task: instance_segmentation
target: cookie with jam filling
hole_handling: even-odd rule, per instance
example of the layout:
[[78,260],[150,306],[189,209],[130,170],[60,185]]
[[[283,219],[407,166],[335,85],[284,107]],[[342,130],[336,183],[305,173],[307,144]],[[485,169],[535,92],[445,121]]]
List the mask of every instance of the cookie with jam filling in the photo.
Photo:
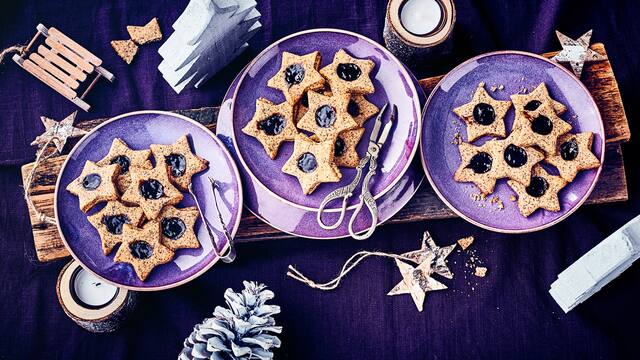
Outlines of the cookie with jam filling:
[[161,236],[160,225],[158,221],[149,221],[142,229],[136,228],[128,224],[123,225],[122,243],[119,248],[114,258],[114,262],[126,263],[130,264],[141,281],[145,281],[151,271],[157,266],[169,262],[175,253],[161,243]]
[[266,82],[268,86],[282,91],[286,99],[289,104],[296,104],[305,93],[309,90],[315,90],[323,87],[325,81],[318,71],[321,60],[320,54],[317,50],[308,54],[301,56],[287,52],[282,52],[282,58],[281,65],[277,73]]
[[598,168],[600,165],[600,161],[591,151],[593,140],[593,132],[583,132],[576,134],[566,134],[558,139],[555,155],[547,157],[546,161],[557,168],[561,177],[569,182],[573,181],[579,171]]
[[505,116],[511,105],[511,101],[500,101],[495,99],[490,96],[484,87],[485,83],[481,81],[478,85],[470,102],[453,109],[453,112],[466,124],[467,138],[467,142],[472,142],[481,137],[487,135],[491,135],[499,137],[506,137]]
[[557,212],[561,210],[560,202],[558,196],[558,192],[568,183],[559,176],[554,176],[550,174],[543,168],[539,165],[533,166],[530,184],[526,186],[516,181],[510,180],[506,183],[515,191],[518,196],[517,202],[519,210],[523,216],[527,217],[540,208],[550,211]]
[[[356,148],[362,137],[365,131],[363,127],[350,130],[344,131],[338,135],[335,142],[334,149],[334,162],[336,166],[341,167],[355,168],[359,164],[360,158]],[[318,137],[314,135],[311,139],[315,141],[319,141]]]
[[101,167],[91,161],[87,160],[79,177],[75,179],[67,185],[66,190],[78,197],[80,209],[85,213],[98,203],[118,199],[118,192],[115,185],[116,178],[119,174],[120,168],[118,164],[113,164]]
[[107,156],[95,163],[100,166],[112,164],[118,164],[120,167],[120,173],[117,178],[116,184],[118,189],[121,193],[125,191],[130,183],[130,179],[129,168],[134,167],[151,168],[153,164],[149,161],[151,154],[151,150],[132,150],[124,141],[119,138],[114,138]]
[[342,176],[339,170],[333,162],[334,156],[334,141],[315,142],[303,134],[298,134],[295,139],[293,152],[291,156],[283,166],[282,171],[297,178],[305,195],[311,194],[321,183],[332,182],[338,182]]
[[[351,94],[351,97],[347,107],[347,112],[351,115],[358,125],[359,127],[363,127],[365,122],[371,118],[371,117],[379,112],[379,108],[374,104],[370,102],[361,94]],[[308,109],[308,96],[305,94],[298,105],[296,109],[295,119],[297,124],[301,118],[305,115]],[[327,96],[333,95],[330,90],[319,92]]]
[[458,146],[461,159],[461,163],[454,175],[454,180],[458,182],[473,182],[483,194],[489,194],[493,192],[496,183],[496,179],[499,177],[496,157],[499,156],[495,149],[486,144],[479,146],[475,146],[469,143],[461,142]]
[[372,60],[355,58],[349,55],[344,49],[340,49],[334,56],[333,61],[328,65],[320,69],[320,73],[326,79],[333,93],[344,93],[369,94],[373,93],[375,89],[370,77],[371,72],[376,65]]
[[123,225],[128,224],[138,228],[144,218],[144,213],[140,207],[130,207],[125,205],[118,201],[110,201],[100,211],[88,217],[88,220],[98,232],[101,240],[103,254],[108,255],[118,243],[122,243]]
[[523,146],[537,146],[543,150],[546,154],[551,154],[555,153],[558,137],[571,131],[572,126],[557,116],[550,104],[546,103],[540,105],[535,112],[523,111],[516,110],[516,115],[511,136],[518,145]]
[[304,115],[297,124],[297,128],[312,132],[322,141],[334,141],[341,132],[359,127],[353,118],[348,112],[348,106],[350,99],[350,95],[346,93],[335,94],[328,96],[317,93],[313,91],[308,91],[308,100],[309,104],[308,109]]
[[565,105],[551,98],[545,83],[540,83],[534,90],[527,94],[514,94],[510,96],[513,104],[516,111],[525,111],[529,113],[533,116],[535,116],[543,104],[550,105],[555,113],[558,115],[562,115],[567,109]]
[[174,144],[168,145],[151,144],[150,148],[156,162],[156,167],[165,167],[169,177],[170,181],[183,191],[187,191],[193,175],[205,170],[208,168],[208,161],[194,154],[191,149],[187,135],[185,134],[178,139]]
[[152,169],[135,168],[131,169],[131,183],[121,198],[122,201],[140,206],[144,213],[147,219],[152,220],[156,219],[164,206],[177,204],[183,199],[183,195],[171,182],[167,171],[164,166],[157,166]]
[[157,218],[160,223],[161,233],[161,243],[172,251],[182,248],[199,248],[200,244],[194,231],[195,222],[198,219],[199,213],[196,207],[191,207],[179,209],[172,206],[166,206]]
[[540,151],[532,147],[522,147],[515,144],[511,136],[506,139],[500,140],[490,140],[485,144],[492,154],[496,154],[494,158],[495,162],[497,178],[507,178],[521,183],[528,187],[531,177],[531,173],[534,166],[545,158],[544,154]]
[[276,158],[279,148],[283,142],[293,140],[298,132],[294,123],[294,106],[286,102],[275,104],[268,100],[263,98],[256,99],[256,110],[253,117],[242,130],[242,132],[257,139],[262,144],[267,155],[272,159]]

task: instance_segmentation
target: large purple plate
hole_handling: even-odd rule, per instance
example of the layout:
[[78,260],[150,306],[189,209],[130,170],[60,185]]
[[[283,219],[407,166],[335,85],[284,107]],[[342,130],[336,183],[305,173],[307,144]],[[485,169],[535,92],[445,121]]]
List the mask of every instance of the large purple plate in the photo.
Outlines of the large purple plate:
[[[490,94],[500,100],[508,100],[510,94],[517,93],[523,86],[530,89],[544,82],[553,98],[567,106],[568,111],[561,117],[573,125],[573,132],[589,131],[594,133],[593,153],[603,162],[604,158],[604,132],[602,120],[596,104],[583,84],[565,68],[538,55],[515,51],[503,51],[477,56],[461,64],[446,75],[435,88],[427,101],[423,115],[423,129],[421,143],[421,156],[427,177],[434,189],[445,203],[460,216],[477,225],[490,230],[509,233],[518,233],[536,231],[553,225],[565,218],[578,208],[590,194],[596,183],[602,167],[579,173],[575,180],[560,192],[561,212],[539,210],[525,219],[519,212],[516,203],[508,200],[514,192],[503,180],[499,180],[494,193],[503,201],[505,208],[501,212],[488,204],[481,208],[478,202],[471,199],[471,195],[479,192],[474,184],[454,182],[453,175],[460,163],[459,153],[452,141],[455,133],[460,131],[466,139],[464,127],[451,110],[469,101],[478,83],[484,81],[488,87],[504,85],[505,89]],[[507,129],[511,130],[515,113],[510,108],[506,120]],[[487,139],[479,139],[475,144],[482,144]]]
[[[217,234],[222,234],[222,227],[219,221],[208,177],[213,177],[221,185],[219,206],[226,226],[234,236],[239,224],[243,200],[239,173],[227,150],[217,137],[201,124],[183,116],[161,111],[139,111],[118,116],[97,127],[78,142],[65,161],[56,185],[55,198],[55,210],[60,235],[71,255],[88,270],[107,281],[133,290],[150,291],[165,289],[183,284],[197,277],[211,267],[218,259],[213,250],[213,245],[201,220],[197,220],[195,230],[202,246],[198,249],[179,249],[171,262],[156,267],[143,283],[139,280],[130,265],[112,262],[115,251],[108,256],[102,254],[99,235],[79,208],[77,198],[65,190],[66,186],[80,174],[86,160],[97,161],[106,155],[114,138],[122,138],[132,149],[146,149],[152,144],[171,144],[184,134],[189,134],[193,152],[209,161],[209,169],[193,177],[194,192],[201,201],[205,215],[214,227]],[[185,198],[178,206],[193,206],[194,202],[190,194],[185,194]],[[228,246],[222,235],[216,239],[218,249]],[[97,211],[103,206],[98,204],[89,214]]]
[[[250,176],[256,180],[258,185],[268,190],[283,201],[310,210],[316,209],[327,194],[336,188],[348,184],[354,176],[356,170],[341,168],[343,178],[339,183],[323,184],[311,195],[304,195],[296,178],[282,172],[281,168],[292,153],[293,145],[290,141],[282,145],[275,161],[269,158],[257,140],[241,132],[242,128],[249,122],[255,111],[255,102],[258,97],[264,97],[277,103],[285,100],[281,91],[267,87],[267,82],[277,71],[281,62],[282,52],[286,51],[298,54],[304,54],[318,50],[322,56],[322,67],[331,62],[335,53],[340,49],[344,49],[354,57],[372,59],[376,65],[371,75],[376,91],[366,97],[380,108],[387,102],[397,105],[398,113],[396,122],[378,160],[378,172],[372,185],[371,191],[375,198],[379,198],[393,187],[409,167],[417,149],[421,128],[421,120],[419,94],[410,75],[399,61],[383,47],[371,40],[358,34],[336,29],[314,29],[293,34],[274,43],[258,55],[248,66],[241,78],[234,96],[233,116],[234,120],[232,138],[238,151],[238,159]],[[358,147],[358,152],[364,155],[374,121],[368,121],[365,126],[366,132]],[[349,201],[349,206],[353,208],[358,199],[359,189]],[[335,208],[339,206],[338,202],[334,202],[329,205]]]
[[[243,178],[245,194],[245,206],[256,216],[275,228],[284,232],[298,236],[317,239],[329,239],[349,237],[346,220],[342,226],[334,230],[324,230],[317,224],[315,211],[304,209],[300,207],[291,205],[276,197],[262,186],[241,167],[240,172]],[[413,163],[392,189],[378,199],[379,223],[385,222],[398,212],[413,196],[424,179],[420,166],[415,160]],[[237,160],[237,152],[231,137],[232,132],[233,118],[232,110],[233,102],[232,96],[240,80],[241,74],[239,74],[229,88],[219,112],[216,131],[218,136],[226,145],[233,157]],[[371,220],[367,212],[363,212],[357,219],[353,227],[358,232],[366,229]],[[350,217],[354,210],[348,210],[345,218]],[[424,102],[424,96],[420,90],[421,101]],[[330,216],[337,216],[332,214],[326,216],[331,220]]]

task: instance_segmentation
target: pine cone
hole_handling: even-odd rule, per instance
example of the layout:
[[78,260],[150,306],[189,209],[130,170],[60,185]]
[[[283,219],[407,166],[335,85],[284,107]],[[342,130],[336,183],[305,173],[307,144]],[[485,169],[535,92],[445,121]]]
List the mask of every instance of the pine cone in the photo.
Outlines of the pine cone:
[[266,305],[266,301],[273,299],[274,293],[260,283],[243,281],[245,288],[241,293],[236,293],[230,288],[226,290],[224,295],[228,308],[216,307],[212,318],[205,319],[202,323],[195,326],[194,330],[184,342],[184,347],[177,360],[205,359],[218,360],[246,360],[257,359],[262,360],[273,359],[272,348],[280,348],[281,342],[277,336],[282,330],[282,326],[275,326],[273,315],[280,313],[280,307],[276,305]]

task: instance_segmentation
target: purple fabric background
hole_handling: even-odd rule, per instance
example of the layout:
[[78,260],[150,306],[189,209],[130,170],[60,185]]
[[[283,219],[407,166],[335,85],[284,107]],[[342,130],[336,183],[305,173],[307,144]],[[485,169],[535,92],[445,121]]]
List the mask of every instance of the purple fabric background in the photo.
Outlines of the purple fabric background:
[[[26,204],[21,199],[20,165],[33,159],[34,150],[28,143],[43,130],[38,116],[45,115],[60,119],[74,109],[71,104],[10,62],[0,67],[0,131],[3,135],[0,150],[0,187],[4,192],[0,200],[0,359],[142,358],[175,359],[193,325],[212,313],[214,306],[223,304],[222,294],[227,287],[241,288],[244,278],[266,282],[275,292],[283,313],[276,318],[284,327],[282,348],[276,352],[279,359],[324,359],[605,358],[636,358],[640,268],[637,264],[594,297],[566,316],[546,292],[558,273],[603,238],[640,212],[637,147],[635,140],[625,146],[630,202],[598,206],[585,206],[561,224],[539,233],[519,236],[498,235],[481,230],[458,219],[381,227],[372,239],[365,242],[292,239],[238,245],[238,260],[231,265],[221,264],[186,286],[154,294],[144,294],[138,309],[128,323],[115,334],[98,335],[85,332],[66,317],[57,302],[54,285],[64,261],[41,265],[35,264]],[[380,42],[386,1],[302,0],[258,1],[264,27],[251,42],[251,49],[199,90],[188,90],[176,96],[157,72],[159,43],[143,47],[131,67],[119,60],[107,42],[126,37],[126,24],[143,24],[156,15],[166,36],[187,1],[59,1],[3,1],[0,7],[0,48],[30,39],[38,22],[55,26],[101,57],[117,78],[115,84],[100,83],[88,99],[94,108],[91,114],[80,113],[79,120],[143,109],[183,109],[217,104],[235,74],[258,52],[271,42],[291,32],[316,27],[336,27],[357,31]],[[574,37],[593,27],[596,41],[605,42],[619,83],[632,129],[636,134],[640,83],[638,1],[532,1],[458,0],[453,56],[426,60],[417,77],[438,73],[465,59],[490,50],[515,49],[542,52],[560,48],[552,31],[556,28]],[[417,312],[409,296],[387,297],[387,293],[401,278],[391,260],[370,259],[354,270],[337,290],[327,293],[307,288],[285,276],[287,265],[293,264],[310,277],[321,280],[330,279],[349,256],[362,249],[401,252],[418,248],[420,235],[428,228],[440,245],[471,234],[477,238],[474,248],[489,270],[487,278],[475,279],[464,266],[466,255],[454,253],[449,260],[456,278],[442,281],[451,289],[428,294],[423,314]]]

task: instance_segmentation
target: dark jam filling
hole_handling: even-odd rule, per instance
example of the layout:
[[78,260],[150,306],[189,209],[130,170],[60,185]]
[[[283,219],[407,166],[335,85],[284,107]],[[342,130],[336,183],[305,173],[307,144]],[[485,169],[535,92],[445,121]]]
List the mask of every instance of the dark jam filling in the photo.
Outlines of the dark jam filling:
[[533,101],[529,101],[524,107],[525,110],[530,111],[535,111],[541,104],[541,102],[537,100],[531,100]]
[[334,156],[338,157],[342,156],[345,152],[346,148],[344,140],[340,137],[339,136],[336,140],[334,147]]
[[122,174],[126,174],[129,170],[130,164],[130,160],[127,156],[123,155],[119,155],[111,159],[110,164],[118,164],[120,167],[120,173]]
[[150,244],[146,242],[141,240],[133,241],[129,246],[132,256],[138,259],[143,259],[141,260],[147,259],[151,257],[153,253],[153,249]]
[[495,120],[495,112],[494,108],[490,105],[485,103],[478,103],[473,110],[473,117],[475,122],[481,125],[486,126],[492,124]]
[[579,148],[577,143],[575,139],[572,139],[568,141],[563,143],[560,147],[560,154],[563,160],[568,161],[574,160],[578,155],[579,153]]
[[174,177],[179,177],[184,175],[186,170],[186,161],[185,157],[181,154],[172,153],[165,157],[165,162],[171,169],[171,175]]
[[175,240],[179,238],[184,234],[186,230],[186,226],[184,222],[179,218],[175,217],[166,218],[162,219],[161,224],[162,231],[164,236],[170,239]]
[[481,174],[486,173],[491,170],[492,166],[492,157],[488,153],[484,152],[479,152],[473,156],[470,160],[469,164],[467,167],[472,169],[476,174]]
[[336,113],[334,108],[328,105],[322,105],[316,110],[315,117],[316,123],[319,127],[324,128],[329,128],[335,123],[336,119]]
[[305,76],[305,70],[301,64],[296,63],[288,66],[285,70],[284,77],[285,75],[285,80],[289,86],[298,84],[302,82]]
[[297,165],[300,170],[305,173],[310,173],[316,170],[317,166],[317,162],[316,158],[312,153],[306,152],[299,157],[297,161]]
[[303,106],[308,108],[309,104],[308,101],[308,96],[306,92],[302,95],[300,102]]
[[87,190],[94,190],[98,188],[100,186],[101,182],[101,177],[99,174],[93,173],[85,176],[82,181],[82,187]]
[[547,135],[551,133],[553,129],[553,124],[550,119],[545,116],[541,115],[537,117],[532,121],[531,126],[532,131],[538,134],[543,135]]
[[359,115],[360,113],[360,109],[358,105],[355,101],[351,100],[350,100],[348,104],[347,112],[353,117],[355,117]]
[[108,232],[115,235],[122,235],[123,225],[130,223],[130,219],[126,215],[122,214],[118,214],[116,215],[108,215],[103,217],[101,221],[105,226]]
[[530,181],[530,185],[526,187],[526,191],[530,196],[538,198],[544,195],[548,188],[548,182],[543,177],[533,176]]
[[140,193],[143,198],[152,200],[156,200],[160,198],[164,195],[164,188],[162,184],[158,180],[152,179],[141,181],[139,189]]
[[362,72],[358,65],[351,63],[342,63],[337,66],[336,70],[338,77],[345,81],[351,82],[359,78]]
[[524,149],[513,144],[509,144],[506,148],[503,154],[505,162],[510,166],[516,168],[520,167],[527,163],[527,154]]
[[280,134],[284,129],[286,124],[286,120],[283,115],[279,114],[274,114],[263,120],[258,123],[258,129],[263,131],[266,135],[270,136],[274,136]]

